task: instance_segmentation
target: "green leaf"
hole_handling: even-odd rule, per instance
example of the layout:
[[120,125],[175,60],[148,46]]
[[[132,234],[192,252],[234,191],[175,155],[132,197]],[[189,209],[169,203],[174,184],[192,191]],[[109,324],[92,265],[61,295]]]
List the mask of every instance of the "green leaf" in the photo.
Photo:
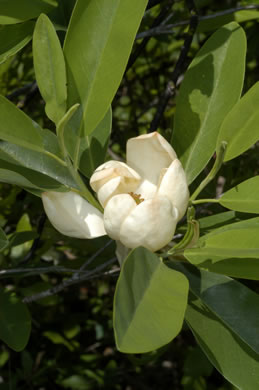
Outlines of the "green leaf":
[[53,0],[0,0],[0,7],[1,11],[0,18],[0,24],[13,24],[32,19],[38,16],[42,13],[47,13],[54,9],[57,5],[57,1]]
[[224,161],[228,161],[236,157],[241,154],[254,144],[259,138],[259,131],[258,127],[259,115],[259,111],[258,107],[259,101],[259,82],[257,82],[240,100],[228,114],[222,124],[217,141],[217,148],[223,140],[228,143],[224,159]]
[[60,344],[66,346],[71,352],[75,350],[75,345],[73,345],[73,342],[69,341],[67,341],[65,337],[64,337],[59,333],[52,331],[46,331],[42,334],[47,338],[53,343],[56,344]]
[[0,95],[0,139],[25,147],[29,148],[33,150],[40,151],[43,147],[43,141],[42,136],[39,131],[40,127],[25,114],[12,103],[7,99]]
[[25,46],[31,40],[34,26],[36,23],[29,21],[28,22],[7,26],[0,26],[0,64],[6,61],[7,59],[15,54]]
[[259,259],[259,243],[258,238],[259,218],[251,218],[251,219],[231,224],[215,230],[208,234],[200,238],[195,247],[184,251],[184,255],[192,264],[200,264],[209,259],[213,263],[220,261],[224,258],[250,258]]
[[183,272],[189,281],[190,291],[206,305],[209,309],[215,315],[234,333],[255,352],[259,354],[259,338],[257,337],[259,333],[259,295],[254,292],[239,282],[228,277],[209,272],[202,270],[198,271],[194,266],[179,264],[175,266],[177,270]]
[[29,339],[31,328],[31,321],[29,312],[25,304],[13,293],[5,292],[2,288],[0,291],[0,339],[6,343],[10,348],[18,352],[24,349]]
[[73,125],[73,118],[68,124],[65,129],[65,143],[71,157],[73,161],[78,161],[80,170],[86,177],[90,178],[95,169],[102,164],[105,160],[106,155],[111,131],[112,123],[112,112],[110,107],[109,110],[93,132],[89,135],[85,137],[78,137],[76,129]]
[[259,213],[259,175],[249,179],[236,186],[225,193],[222,196],[219,200],[219,203],[225,207],[234,210],[241,211],[239,212]]
[[3,230],[0,227],[0,252],[2,251],[8,246],[9,242],[7,237]]
[[34,65],[37,83],[42,96],[46,103],[45,110],[47,115],[56,125],[65,114],[66,110],[67,91],[66,84],[66,71],[63,53],[59,40],[54,27],[49,19],[46,15],[42,14],[38,19],[35,28],[33,38],[33,53]]
[[215,151],[218,132],[222,122],[226,115],[239,100],[243,85],[245,66],[246,40],[243,29],[237,23],[233,22],[221,28],[209,38],[194,59],[188,69],[181,87],[176,107],[175,123],[172,143],[184,167],[187,174],[188,183],[192,182],[204,168]]
[[136,34],[147,4],[147,0],[112,0],[108,2],[104,0],[78,0],[74,9],[66,36],[64,47],[64,52],[67,65],[68,89],[68,108],[76,103],[80,103],[81,112],[79,136],[91,134],[106,113],[117,90],[127,63]]
[[191,300],[186,312],[186,320],[198,342],[210,361],[225,378],[240,389],[245,390],[253,390],[258,387],[259,379],[259,361],[258,354],[252,350],[227,327],[224,324],[208,307],[206,307],[200,299],[196,299],[191,295]]
[[0,182],[3,182],[20,186],[27,189],[30,188],[38,189],[42,191],[48,191],[52,190],[59,191],[66,191],[67,189],[59,182],[46,175],[42,174],[31,169],[25,168],[25,167],[9,163],[6,161],[0,159]]
[[63,388],[68,388],[74,390],[90,390],[91,386],[91,384],[89,384],[89,379],[88,381],[85,377],[78,375],[73,375],[69,377],[63,380],[62,380],[61,384]]
[[238,218],[237,213],[234,211],[228,211],[224,212],[205,217],[198,219],[200,230],[206,233],[210,232],[210,231],[225,225],[235,222],[237,222]]
[[[259,280],[259,255],[254,254],[251,252],[256,251],[254,247],[258,246],[258,224],[259,218],[251,218],[251,219],[238,222],[233,224],[229,224],[219,229],[214,230],[211,233],[200,238],[198,244],[201,248],[194,248],[185,250],[184,254],[190,262],[210,271],[234,277],[255,280]],[[203,241],[209,239],[210,244],[212,244],[210,240],[215,233],[215,238],[217,241],[217,234],[219,234],[219,248],[210,248],[210,246],[206,247],[202,250]],[[230,248],[222,247],[222,241],[224,246],[224,240],[228,240]],[[252,243],[250,247],[250,233]],[[224,234],[228,231],[227,236]],[[240,231],[240,235],[236,233]],[[242,249],[237,248],[242,247]],[[248,240],[246,241],[247,236]]]
[[12,164],[21,165],[25,167],[41,173],[52,178],[70,188],[77,188],[77,185],[74,180],[71,176],[64,162],[59,158],[55,155],[49,152],[42,148],[42,153],[38,152],[16,145],[6,142],[0,142],[0,159],[4,160]]
[[116,345],[121,352],[130,353],[142,353],[151,351],[160,347],[170,342],[180,332],[183,322],[187,302],[188,290],[188,281],[184,275],[165,266],[161,260],[154,254],[144,248],[137,248],[130,253],[124,263],[117,283],[114,301],[114,326]]
[[37,238],[38,237],[38,233],[34,231],[30,231],[29,229],[29,231],[15,232],[10,238],[9,247],[15,247],[23,244],[33,240]]

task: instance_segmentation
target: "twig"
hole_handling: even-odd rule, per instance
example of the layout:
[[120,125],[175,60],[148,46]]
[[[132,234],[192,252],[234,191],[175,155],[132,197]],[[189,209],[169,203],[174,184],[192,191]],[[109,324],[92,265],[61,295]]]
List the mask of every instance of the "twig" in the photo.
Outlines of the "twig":
[[[149,37],[144,38],[143,40],[136,49],[134,53],[131,56],[128,62],[127,68],[126,69],[126,73],[130,67],[131,68],[141,53],[143,52],[151,37],[147,36]],[[159,14],[155,19],[152,24],[152,27],[150,28],[154,28],[162,23],[163,19],[167,16],[168,12],[171,8],[174,2],[174,0],[169,0],[167,5],[161,9],[160,13]]]
[[15,90],[6,96],[8,100],[9,99],[10,100],[28,92],[29,91],[33,89],[36,83],[36,81],[29,83],[22,87]]
[[[136,39],[137,40],[158,35],[166,34],[170,34],[175,33],[171,30],[174,28],[188,25],[190,22],[189,20],[185,20],[172,24],[168,24],[162,23],[158,26],[150,29],[146,31],[141,32],[137,34]],[[239,11],[246,10],[259,9],[259,5],[250,5],[246,6],[242,6],[235,8],[233,8],[215,13],[210,15],[202,16],[198,17],[198,22],[214,19],[220,16],[224,16],[230,14],[232,14]]]
[[150,126],[150,133],[156,130],[162,118],[164,112],[170,99],[175,93],[175,89],[179,76],[183,73],[184,67],[189,50],[198,24],[198,16],[196,13],[196,9],[193,0],[189,0],[187,3],[191,17],[189,23],[189,29],[186,35],[183,46],[182,45],[181,51],[170,80],[167,84],[166,88],[164,92],[161,96],[158,103],[157,107],[157,111],[153,120]]
[[[0,279],[3,275],[3,277],[7,277],[13,275],[26,273],[29,276],[47,273],[68,273],[66,272],[75,273],[80,271],[77,269],[68,268],[59,266],[51,266],[49,267],[40,267],[22,268],[18,268],[6,269],[0,270]],[[87,271],[82,271],[85,272]]]
[[78,272],[73,275],[73,278],[76,279],[80,279],[83,271],[104,251],[107,247],[111,245],[112,242],[114,242],[113,240],[109,240],[103,247],[98,250],[88,259],[86,261],[79,269]]
[[72,277],[65,280],[61,283],[51,288],[39,293],[24,298],[23,301],[25,303],[30,303],[56,294],[62,291],[66,288],[73,285],[80,283],[83,281],[91,279],[94,275],[96,278],[98,273],[116,261],[117,260],[116,256],[97,267],[93,270],[85,273],[86,274],[81,277],[76,279],[75,280],[74,275]]

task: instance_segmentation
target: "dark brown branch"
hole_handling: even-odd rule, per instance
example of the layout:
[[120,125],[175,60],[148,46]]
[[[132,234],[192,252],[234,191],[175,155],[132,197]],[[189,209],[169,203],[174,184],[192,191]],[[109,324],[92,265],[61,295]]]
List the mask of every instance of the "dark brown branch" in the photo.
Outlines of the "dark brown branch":
[[198,23],[198,17],[195,6],[193,1],[189,0],[187,4],[191,17],[189,23],[189,29],[186,35],[183,46],[182,45],[181,51],[170,80],[168,82],[166,88],[164,92],[160,97],[155,116],[150,126],[150,133],[157,129],[162,118],[165,110],[171,97],[175,95],[175,89],[180,75],[184,72],[185,68],[185,64],[187,57]]
[[[138,33],[136,37],[136,40],[160,35],[166,35],[174,33],[172,29],[177,27],[184,26],[188,25],[190,22],[189,20],[185,20],[172,24],[162,24],[156,27],[149,29],[149,30]],[[212,14],[198,17],[198,22],[204,21],[207,20],[212,20],[220,16],[224,16],[230,14],[232,14],[239,11],[246,10],[259,9],[259,5],[247,5],[249,6],[245,6],[234,8],[229,9]]]
[[97,267],[93,270],[86,273],[78,278],[75,279],[74,276],[63,281],[59,284],[51,288],[39,293],[24,298],[23,301],[25,303],[30,303],[56,294],[62,291],[68,287],[74,285],[81,283],[83,281],[91,279],[98,276],[102,270],[106,268],[110,265],[114,263],[117,259],[118,258],[114,257],[103,264]]
[[[148,37],[144,38],[142,42],[138,45],[136,49],[129,59],[126,71],[127,72],[129,68],[131,68],[139,56],[144,50],[148,43],[151,37],[149,35]],[[156,27],[160,25],[168,14],[168,13],[172,6],[174,2],[174,0],[169,0],[165,7],[162,8],[159,14],[155,19],[152,24],[151,29]]]

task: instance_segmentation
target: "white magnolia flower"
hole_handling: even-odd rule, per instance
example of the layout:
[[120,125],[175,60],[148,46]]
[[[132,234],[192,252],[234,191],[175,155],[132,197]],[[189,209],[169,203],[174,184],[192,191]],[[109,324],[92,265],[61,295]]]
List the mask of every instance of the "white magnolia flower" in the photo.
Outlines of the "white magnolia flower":
[[189,193],[185,173],[171,145],[158,133],[149,134],[130,139],[127,144],[127,164],[116,161],[109,161],[97,168],[90,180],[90,185],[97,194],[98,199],[104,208],[103,220],[101,213],[78,195],[71,193],[43,193],[43,201],[46,212],[53,225],[64,234],[84,238],[93,238],[107,233],[110,237],[120,242],[128,248],[135,248],[139,246],[143,246],[152,251],[156,251],[170,242],[173,237],[177,223],[185,213],[189,198]]
[[84,238],[88,239],[98,237],[106,234],[104,227],[102,213],[79,195],[72,191],[70,192],[46,192],[42,194],[43,205],[46,213],[51,223],[57,230],[63,234],[71,237]]

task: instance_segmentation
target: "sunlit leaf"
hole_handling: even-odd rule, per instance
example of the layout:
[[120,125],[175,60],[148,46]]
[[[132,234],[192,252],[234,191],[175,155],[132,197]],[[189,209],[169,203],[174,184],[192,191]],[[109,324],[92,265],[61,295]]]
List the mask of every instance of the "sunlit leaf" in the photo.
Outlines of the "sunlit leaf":
[[38,86],[42,96],[46,103],[45,109],[47,115],[56,125],[64,115],[66,111],[67,88],[66,87],[66,72],[63,52],[59,40],[54,27],[49,19],[46,15],[42,14],[38,19],[35,28],[33,36],[33,51],[34,67]]
[[119,350],[128,353],[139,353],[148,352],[158,348],[170,342],[180,332],[183,322],[187,302],[188,290],[188,281],[184,275],[167,267],[163,263],[156,255],[144,248],[137,248],[130,253],[123,265],[117,284],[114,301],[114,326],[116,343]]
[[177,100],[172,143],[187,173],[187,177],[189,184],[193,181],[206,165],[216,149],[216,142],[218,133],[223,120],[226,115],[239,100],[243,85],[245,66],[246,40],[244,32],[237,23],[233,22],[221,28],[208,39],[196,56],[189,67],[185,75],[184,80],[181,86],[179,96]]
[[66,60],[68,73],[68,107],[80,102],[80,116],[77,121],[79,137],[90,134],[102,119],[107,111],[115,94],[121,80],[130,54],[134,39],[147,4],[147,0],[112,0],[108,2],[104,0],[95,1],[91,0],[78,0],[74,9],[67,33],[64,48],[64,52]]
[[215,230],[208,234],[201,237],[194,248],[185,249],[184,254],[189,261],[194,264],[200,264],[207,260],[211,260],[213,263],[219,261],[223,258],[254,258],[259,260],[259,242],[258,238],[259,218],[251,218],[251,219],[231,224]]
[[226,192],[222,196],[219,200],[219,203],[225,207],[234,210],[253,213],[259,213],[259,175],[249,179],[243,182]]
[[231,160],[245,151],[255,143],[259,138],[259,130],[258,126],[259,116],[259,111],[258,107],[259,103],[259,81],[247,92],[228,114],[221,126],[217,142],[218,148],[222,141],[227,141],[227,149],[224,157],[224,161]]

